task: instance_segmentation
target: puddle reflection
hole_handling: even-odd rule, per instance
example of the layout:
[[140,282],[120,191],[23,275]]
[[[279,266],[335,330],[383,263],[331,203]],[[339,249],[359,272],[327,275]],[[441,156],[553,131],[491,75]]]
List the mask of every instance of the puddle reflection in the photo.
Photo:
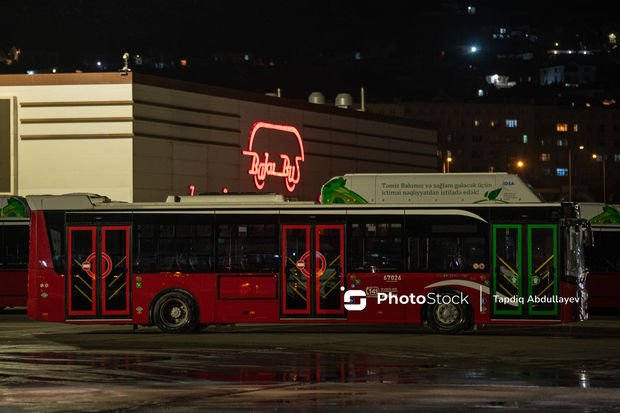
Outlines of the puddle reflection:
[[595,371],[552,364],[531,366],[506,362],[441,358],[439,363],[429,358],[423,359],[366,354],[353,354],[318,352],[257,351],[213,351],[187,354],[181,353],[120,354],[79,352],[75,353],[46,352],[40,353],[13,353],[0,355],[0,370],[4,371],[4,376],[19,375],[22,380],[117,383],[122,382],[140,382],[159,383],[203,381],[226,383],[262,384],[269,383],[318,383],[323,382],[360,383],[504,385],[532,385],[586,388],[595,387],[620,387],[620,368],[607,365],[602,369]]

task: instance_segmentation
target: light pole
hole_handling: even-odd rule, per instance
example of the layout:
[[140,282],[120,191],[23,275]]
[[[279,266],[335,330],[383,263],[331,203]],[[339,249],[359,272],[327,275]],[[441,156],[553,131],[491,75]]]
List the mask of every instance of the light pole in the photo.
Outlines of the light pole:
[[[568,185],[569,197],[569,201],[572,201],[572,150],[570,146],[569,145],[568,152]],[[581,145],[577,148],[580,150],[584,150],[585,146]]]
[[594,160],[602,162],[602,173],[603,195],[603,203],[606,203],[606,161],[607,155],[603,154],[597,154],[595,153],[591,155]]
[[569,201],[572,201],[572,151],[570,147],[569,146],[568,153],[568,179]]

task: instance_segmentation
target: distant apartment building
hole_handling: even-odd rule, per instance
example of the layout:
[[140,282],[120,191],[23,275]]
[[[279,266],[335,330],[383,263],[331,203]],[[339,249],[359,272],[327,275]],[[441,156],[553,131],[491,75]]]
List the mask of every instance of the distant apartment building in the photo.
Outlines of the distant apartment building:
[[620,195],[620,111],[607,107],[565,107],[521,104],[495,104],[406,102],[401,104],[386,104],[370,105],[368,109],[382,113],[434,122],[438,131],[438,170],[450,154],[449,169],[454,172],[506,171],[520,174],[539,192],[548,200],[581,200],[618,202]]
[[579,86],[593,83],[596,79],[596,66],[592,65],[587,65],[572,62],[564,64],[545,67],[540,69],[540,84],[544,86],[556,84],[569,87],[579,87]]

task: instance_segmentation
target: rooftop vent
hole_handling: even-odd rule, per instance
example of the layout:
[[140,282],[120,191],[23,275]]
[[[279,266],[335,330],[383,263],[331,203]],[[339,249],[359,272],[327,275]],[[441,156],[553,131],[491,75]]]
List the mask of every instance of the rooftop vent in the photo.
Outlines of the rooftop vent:
[[308,98],[308,102],[310,103],[317,104],[325,104],[325,96],[320,92],[315,91],[310,94]]
[[347,93],[340,93],[336,96],[335,101],[335,106],[340,108],[344,108],[346,109],[352,106],[353,104],[353,99],[351,95]]

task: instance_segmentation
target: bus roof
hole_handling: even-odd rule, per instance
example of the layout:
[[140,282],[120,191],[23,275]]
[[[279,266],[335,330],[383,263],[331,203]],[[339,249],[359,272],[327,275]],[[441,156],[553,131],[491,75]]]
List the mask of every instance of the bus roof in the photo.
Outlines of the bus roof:
[[166,202],[145,202],[131,203],[112,201],[106,197],[92,194],[72,194],[64,195],[26,196],[31,210],[99,211],[97,212],[163,210],[163,211],[188,210],[194,211],[205,210],[215,211],[220,210],[230,212],[248,210],[268,212],[289,210],[299,214],[305,211],[312,213],[336,213],[340,211],[355,214],[377,212],[390,210],[394,213],[404,213],[408,209],[433,209],[456,210],[460,207],[503,207],[507,208],[522,207],[561,207],[560,203],[494,204],[471,204],[467,205],[443,204],[434,203],[406,205],[400,204],[320,204],[313,202],[289,200],[282,198],[265,197],[260,194],[252,195],[244,195],[240,198],[233,195],[211,196],[183,196],[169,197]]

